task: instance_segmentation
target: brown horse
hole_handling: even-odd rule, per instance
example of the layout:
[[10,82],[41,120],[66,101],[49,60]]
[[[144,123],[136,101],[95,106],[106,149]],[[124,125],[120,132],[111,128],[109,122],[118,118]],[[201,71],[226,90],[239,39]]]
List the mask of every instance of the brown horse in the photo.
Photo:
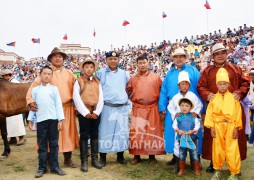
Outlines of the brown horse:
[[8,143],[6,125],[6,117],[23,113],[28,111],[28,109],[26,105],[26,95],[28,90],[30,86],[30,84],[26,83],[22,84],[18,83],[10,83],[9,81],[1,80],[0,78],[0,126],[2,138],[4,142],[4,152],[2,153],[2,157],[7,157],[10,153],[10,148]]
[[26,95],[30,85],[29,83],[10,83],[9,81],[1,80],[0,81],[0,114],[4,115],[6,117],[23,113],[28,111],[28,109],[26,105]]

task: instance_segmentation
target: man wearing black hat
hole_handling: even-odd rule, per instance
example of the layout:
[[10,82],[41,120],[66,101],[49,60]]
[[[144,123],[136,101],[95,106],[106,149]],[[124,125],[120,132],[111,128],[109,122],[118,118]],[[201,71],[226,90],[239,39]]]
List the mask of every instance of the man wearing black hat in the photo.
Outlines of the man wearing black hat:
[[101,115],[100,119],[99,132],[99,148],[101,164],[104,166],[106,165],[106,153],[113,153],[117,152],[117,161],[121,164],[127,164],[123,154],[125,150],[128,150],[129,146],[129,130],[128,123],[129,125],[128,117],[128,113],[129,109],[128,104],[128,97],[125,89],[129,79],[124,70],[118,69],[119,58],[118,54],[114,51],[106,52],[106,59],[107,67],[102,69],[96,73],[96,77],[100,79],[100,84],[101,82],[104,98],[104,106]]
[[[74,107],[72,104],[73,100],[72,98],[73,92],[73,86],[75,81],[75,77],[71,71],[64,68],[63,65],[64,61],[67,57],[67,55],[57,48],[54,48],[49,55],[47,59],[51,64],[51,68],[53,69],[53,76],[50,83],[58,88],[61,98],[64,112],[65,120],[63,123],[63,127],[61,131],[59,131],[59,142],[58,140],[59,148],[59,152],[63,152],[64,156],[64,163],[67,167],[71,167],[73,168],[77,167],[72,161],[71,156],[72,158],[72,151],[79,147],[78,133],[77,130],[75,118]],[[41,84],[41,80],[39,76],[33,81],[28,91],[26,99],[28,105],[32,111],[36,112],[38,108],[32,96],[31,92],[32,88],[37,86]]]

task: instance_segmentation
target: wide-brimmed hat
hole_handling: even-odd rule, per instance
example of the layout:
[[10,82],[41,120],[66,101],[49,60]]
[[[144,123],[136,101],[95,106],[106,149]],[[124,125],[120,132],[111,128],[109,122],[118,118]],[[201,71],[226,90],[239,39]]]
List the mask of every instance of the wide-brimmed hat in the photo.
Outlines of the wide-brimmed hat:
[[249,72],[249,74],[254,74],[254,69],[251,69]]
[[2,76],[10,74],[14,73],[10,70],[8,69],[2,69],[0,75]]
[[213,59],[213,54],[217,52],[224,51],[226,51],[227,55],[228,53],[229,55],[230,49],[224,47],[224,45],[220,43],[218,43],[214,45],[212,49],[212,52],[210,58]]
[[172,54],[171,56],[173,57],[179,55],[184,55],[186,58],[186,54],[183,48],[179,48],[175,49],[175,50]]
[[52,53],[48,55],[47,60],[50,61],[51,57],[55,54],[61,54],[62,55],[64,60],[66,59],[67,55],[58,48],[56,47],[50,52]]
[[82,72],[83,68],[84,63],[90,62],[94,64],[95,68],[95,72],[98,68],[98,63],[94,60],[91,58],[89,57],[87,58],[81,62],[80,61],[79,68]]

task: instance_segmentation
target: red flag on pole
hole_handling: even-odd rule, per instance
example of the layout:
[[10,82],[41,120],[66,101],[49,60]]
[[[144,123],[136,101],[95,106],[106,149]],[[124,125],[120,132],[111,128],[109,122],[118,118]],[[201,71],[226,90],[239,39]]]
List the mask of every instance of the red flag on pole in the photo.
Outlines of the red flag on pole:
[[40,43],[40,38],[34,39],[36,38],[32,38],[32,42],[35,43]]
[[11,42],[5,45],[10,46],[11,46],[15,47],[16,43],[17,42]]
[[206,4],[204,5],[206,9],[211,9],[211,7],[208,2],[207,0],[206,0]]
[[67,34],[68,33],[66,33],[63,38],[65,40],[67,40],[68,39]]
[[127,26],[125,25],[131,24],[127,21],[125,19],[122,25],[123,26]]
[[96,34],[95,29],[94,30],[93,35],[95,38]]
[[164,13],[166,12],[163,12],[162,17],[165,18],[168,16]]

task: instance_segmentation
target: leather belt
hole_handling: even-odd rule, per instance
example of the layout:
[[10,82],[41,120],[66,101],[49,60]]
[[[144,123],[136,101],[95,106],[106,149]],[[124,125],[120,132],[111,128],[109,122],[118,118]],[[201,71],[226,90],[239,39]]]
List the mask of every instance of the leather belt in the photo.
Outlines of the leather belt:
[[114,104],[106,102],[104,102],[104,105],[112,107],[119,107],[129,105],[127,103],[123,104]]

